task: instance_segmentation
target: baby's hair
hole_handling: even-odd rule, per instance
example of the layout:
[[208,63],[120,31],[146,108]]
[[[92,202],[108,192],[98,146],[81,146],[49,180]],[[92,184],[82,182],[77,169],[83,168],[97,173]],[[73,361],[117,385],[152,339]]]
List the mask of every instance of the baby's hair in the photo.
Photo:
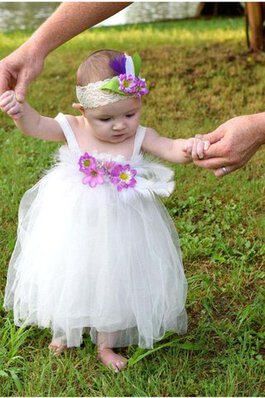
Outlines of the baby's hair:
[[111,68],[109,65],[110,61],[111,61],[120,55],[123,55],[123,53],[118,51],[112,50],[98,50],[89,55],[87,59],[83,62],[82,62],[77,71],[77,86],[84,86],[90,83],[94,83],[98,81],[114,77],[112,76],[118,75]]

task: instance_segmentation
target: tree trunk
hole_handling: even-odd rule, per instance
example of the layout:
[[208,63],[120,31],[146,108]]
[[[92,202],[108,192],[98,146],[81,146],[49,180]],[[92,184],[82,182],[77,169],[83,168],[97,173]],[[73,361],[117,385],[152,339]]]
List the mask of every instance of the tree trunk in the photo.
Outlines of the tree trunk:
[[244,9],[242,5],[238,2],[200,2],[197,7],[197,9],[195,17],[197,17],[197,18],[202,16],[206,17],[227,16],[239,16],[244,15]]
[[[265,7],[264,3],[258,2],[245,2],[246,7],[247,41],[249,49],[253,51],[265,51],[265,39],[263,23],[265,18]],[[249,37],[249,31],[250,33],[250,40]]]

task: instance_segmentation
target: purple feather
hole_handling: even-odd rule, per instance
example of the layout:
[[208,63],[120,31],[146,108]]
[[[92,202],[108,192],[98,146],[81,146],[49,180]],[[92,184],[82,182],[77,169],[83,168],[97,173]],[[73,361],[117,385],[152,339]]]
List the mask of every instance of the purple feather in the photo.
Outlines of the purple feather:
[[125,63],[126,65],[126,58],[124,54],[123,54],[114,59],[115,60],[110,61],[110,66],[113,70],[115,72],[119,75],[121,74],[125,74],[126,72]]

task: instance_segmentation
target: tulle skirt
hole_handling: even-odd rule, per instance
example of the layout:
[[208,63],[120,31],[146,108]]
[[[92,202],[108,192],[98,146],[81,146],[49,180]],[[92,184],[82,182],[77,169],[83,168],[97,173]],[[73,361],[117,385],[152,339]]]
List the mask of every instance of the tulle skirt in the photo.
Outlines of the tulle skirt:
[[80,346],[84,333],[89,332],[93,342],[97,344],[98,334],[112,347],[120,347],[135,344],[144,348],[152,348],[154,342],[161,339],[166,331],[171,330],[181,334],[186,332],[187,324],[185,305],[187,285],[183,269],[178,238],[174,225],[161,201],[155,194],[145,195],[132,188],[120,193],[113,184],[106,184],[91,188],[81,183],[80,175],[69,165],[62,163],[53,168],[32,188],[24,194],[19,209],[18,235],[16,245],[9,266],[4,305],[6,310],[13,309],[15,325],[36,325],[40,328],[51,328],[54,339],[63,339],[68,347]]

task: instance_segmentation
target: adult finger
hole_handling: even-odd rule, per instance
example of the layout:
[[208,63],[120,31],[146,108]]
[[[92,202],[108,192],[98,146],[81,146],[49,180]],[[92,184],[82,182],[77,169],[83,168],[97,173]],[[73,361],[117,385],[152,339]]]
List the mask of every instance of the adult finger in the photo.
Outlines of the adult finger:
[[210,145],[208,149],[204,152],[204,159],[217,158],[221,158],[225,157],[227,148],[227,145],[225,145],[224,139],[222,140]]
[[217,177],[223,177],[240,168],[240,166],[236,165],[232,166],[224,166],[215,170],[214,171],[214,175]]
[[3,62],[4,61],[0,61],[0,95],[4,94],[3,93],[11,88],[9,84],[8,84],[10,80],[10,75],[8,71],[7,71],[5,66]]
[[225,131],[224,130],[220,125],[217,129],[209,133],[201,135],[199,135],[201,139],[205,141],[207,140],[211,143],[209,144],[213,144],[221,140],[224,136]]
[[15,88],[15,92],[16,98],[19,102],[24,102],[26,97],[27,89],[28,85],[30,84],[31,80],[29,77],[27,72],[25,71],[26,72],[21,72],[18,76],[17,83]]
[[[195,164],[200,167],[208,169],[216,169],[220,168],[224,166],[230,165],[227,158],[221,157],[219,158],[213,158],[198,160],[194,160],[194,164]],[[203,156],[206,157],[206,154]]]

